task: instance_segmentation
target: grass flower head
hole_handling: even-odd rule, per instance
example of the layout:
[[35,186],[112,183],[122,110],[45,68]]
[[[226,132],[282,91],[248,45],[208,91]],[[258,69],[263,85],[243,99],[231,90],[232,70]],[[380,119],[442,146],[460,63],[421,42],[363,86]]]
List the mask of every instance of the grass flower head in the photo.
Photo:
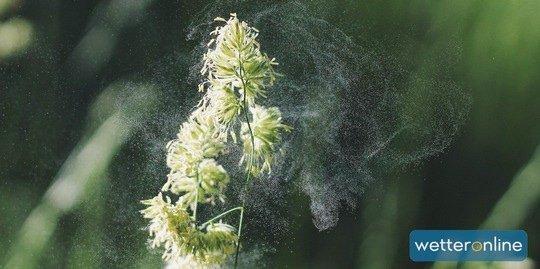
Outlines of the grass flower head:
[[[167,144],[167,166],[171,169],[161,190],[179,197],[174,204],[169,197],[164,198],[161,193],[152,199],[141,202],[148,207],[140,212],[149,220],[150,247],[164,247],[163,259],[178,264],[187,264],[195,268],[208,264],[218,265],[223,264],[229,256],[239,250],[245,199],[241,206],[230,209],[201,224],[198,219],[198,205],[209,204],[214,205],[216,200],[225,201],[224,191],[230,180],[229,174],[217,161],[219,157],[227,152],[226,147],[231,146],[227,139],[231,134],[233,138],[240,137],[243,143],[244,154],[240,162],[247,171],[246,181],[264,171],[270,172],[277,146],[281,141],[282,132],[291,129],[282,123],[281,113],[277,107],[266,108],[255,103],[260,98],[265,98],[266,88],[273,84],[276,76],[272,66],[278,64],[260,51],[260,46],[256,39],[258,35],[257,30],[238,20],[234,13],[228,20],[216,19],[226,23],[212,32],[214,39],[210,42],[208,51],[204,56],[204,63],[202,73],[207,75],[207,81],[199,85],[200,90],[207,91],[200,103],[193,111],[187,121],[182,124],[176,139]],[[234,212],[240,212],[238,229],[223,222],[223,217]]]

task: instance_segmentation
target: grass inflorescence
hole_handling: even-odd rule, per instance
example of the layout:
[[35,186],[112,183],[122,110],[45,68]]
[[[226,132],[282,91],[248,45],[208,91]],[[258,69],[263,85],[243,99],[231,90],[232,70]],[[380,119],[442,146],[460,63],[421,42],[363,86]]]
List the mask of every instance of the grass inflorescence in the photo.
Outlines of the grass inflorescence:
[[[206,76],[206,80],[199,85],[199,89],[204,95],[187,120],[181,126],[176,138],[167,144],[167,165],[170,169],[166,182],[156,197],[141,202],[148,207],[140,212],[149,220],[150,248],[164,248],[163,259],[172,263],[187,264],[191,266],[223,264],[232,254],[236,253],[235,265],[238,257],[246,201],[242,198],[242,205],[230,209],[203,222],[197,213],[200,206],[226,202],[224,191],[231,179],[226,169],[218,163],[218,158],[227,153],[229,147],[237,146],[243,148],[239,164],[246,170],[245,191],[250,180],[270,171],[284,131],[288,131],[292,128],[282,123],[281,111],[276,107],[267,108],[257,103],[259,99],[266,98],[268,89],[274,82],[278,76],[274,69],[277,62],[260,51],[260,45],[257,41],[258,31],[237,18],[235,13],[228,20],[219,17],[214,20],[225,24],[216,28],[211,34],[213,38],[208,44],[208,50],[203,59],[204,63],[201,74]],[[239,213],[238,227],[224,223],[223,217],[231,213]],[[179,197],[175,202],[171,197]]]

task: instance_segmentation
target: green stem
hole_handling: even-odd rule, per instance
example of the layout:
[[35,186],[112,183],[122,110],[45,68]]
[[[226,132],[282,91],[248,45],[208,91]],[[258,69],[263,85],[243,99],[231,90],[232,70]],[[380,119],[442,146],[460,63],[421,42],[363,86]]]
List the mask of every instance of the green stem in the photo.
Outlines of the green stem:
[[236,207],[220,214],[205,222],[199,226],[199,229],[203,229],[206,226],[214,221],[223,217],[228,214],[237,210],[240,210],[242,215],[243,211],[243,207]]
[[234,265],[235,269],[237,268],[239,253],[239,249],[241,236],[243,220],[244,210],[245,203],[245,199],[243,199],[242,204],[242,209],[240,213],[238,228],[238,237],[237,244],[236,248],[235,261]]
[[195,203],[193,211],[193,218],[196,226],[197,218],[197,211],[199,195],[199,187],[201,182],[199,172],[200,161],[198,165],[197,163],[197,168],[196,175],[197,179],[196,192],[195,199]]
[[[242,60],[240,58],[239,60],[240,73],[238,75],[242,83],[243,93],[243,110],[247,126],[249,131],[251,143],[251,147],[252,147],[247,166],[247,171],[246,180],[244,184],[243,190],[243,194],[246,195],[248,184],[251,178],[251,174],[255,144],[254,143],[254,135],[250,124],[248,112],[247,95],[246,83],[243,74],[244,72]],[[234,268],[237,268],[238,260],[240,249],[241,236],[243,224],[243,220],[245,204],[245,195],[242,199],[241,213],[240,214],[238,228],[238,237],[236,247],[236,251],[234,264]]]

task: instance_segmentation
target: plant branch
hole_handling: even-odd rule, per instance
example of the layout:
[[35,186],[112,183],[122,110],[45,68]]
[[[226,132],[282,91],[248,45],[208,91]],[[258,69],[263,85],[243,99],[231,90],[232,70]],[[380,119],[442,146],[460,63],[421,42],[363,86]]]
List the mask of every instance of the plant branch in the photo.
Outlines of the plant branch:
[[203,229],[206,226],[214,221],[223,217],[228,214],[237,210],[241,210],[239,211],[243,212],[243,207],[237,207],[233,208],[220,214],[205,222],[199,226],[199,229]]

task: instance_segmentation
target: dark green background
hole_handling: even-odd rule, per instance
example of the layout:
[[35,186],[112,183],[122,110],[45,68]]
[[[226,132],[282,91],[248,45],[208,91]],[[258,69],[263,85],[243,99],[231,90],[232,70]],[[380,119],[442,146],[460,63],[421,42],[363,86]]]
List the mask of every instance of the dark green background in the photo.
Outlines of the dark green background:
[[[540,1],[487,1],[465,0],[433,1],[368,0],[364,1],[302,1],[314,15],[336,26],[358,43],[384,56],[395,58],[407,69],[419,73],[447,67],[446,75],[470,93],[473,103],[466,122],[452,145],[443,153],[417,166],[396,173],[392,177],[372,184],[356,210],[343,209],[338,227],[321,233],[312,225],[307,196],[296,195],[289,217],[294,219],[289,236],[276,244],[276,253],[264,262],[272,268],[420,268],[431,265],[409,263],[407,248],[409,230],[423,228],[476,229],[487,218],[496,202],[507,190],[514,177],[531,159],[540,140]],[[203,11],[208,3],[204,1],[177,1],[155,0],[139,12],[124,19],[107,20],[108,12],[128,14],[129,10],[107,9],[112,1],[21,1],[0,18],[4,22],[14,17],[22,17],[34,25],[34,37],[25,53],[0,60],[0,265],[8,261],[19,229],[33,208],[37,206],[64,161],[92,124],[89,114],[91,105],[102,91],[115,81],[155,81],[154,72],[164,61],[178,61],[179,55],[190,53],[196,44],[186,40],[187,28],[195,15]],[[124,216],[122,211],[138,211],[137,199],[147,198],[160,184],[143,188],[129,185],[129,179],[109,181],[87,194],[82,203],[60,218],[57,227],[42,254],[26,253],[38,262],[37,268],[79,268],[83,267],[124,268],[160,266],[159,254],[145,249],[144,220]],[[529,258],[540,262],[540,206],[536,201],[519,227],[529,232]],[[110,173],[112,178],[122,178],[123,169],[135,171],[140,168],[123,155],[139,153],[136,146],[126,144],[114,159]],[[99,22],[111,31],[86,50],[79,45]],[[109,40],[115,40],[108,54],[99,54]],[[159,74],[171,74],[167,79],[176,80],[174,69]],[[101,64],[91,65],[97,59],[104,59]],[[540,173],[534,182],[540,183]]]

